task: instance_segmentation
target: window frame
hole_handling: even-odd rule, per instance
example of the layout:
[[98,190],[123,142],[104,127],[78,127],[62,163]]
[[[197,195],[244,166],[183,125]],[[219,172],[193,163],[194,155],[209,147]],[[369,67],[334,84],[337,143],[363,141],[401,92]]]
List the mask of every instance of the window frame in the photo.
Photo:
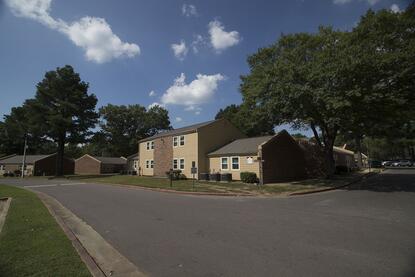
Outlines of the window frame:
[[151,141],[150,146],[151,150],[154,150],[154,141]]
[[[221,157],[220,160],[220,166],[221,170],[226,171],[230,170],[229,169],[229,157]],[[226,167],[228,168],[224,169],[226,168],[223,168],[224,163],[223,162],[224,159],[226,159]]]
[[145,164],[146,169],[149,169],[150,167],[150,160],[146,160],[146,166]]
[[185,144],[185,135],[181,135],[180,137],[179,135],[179,144],[180,146],[184,146]]
[[[185,170],[185,158],[179,158],[179,169],[181,170]],[[183,160],[183,164],[182,163]],[[183,169],[182,166],[183,165]]]
[[[177,158],[175,158],[174,157],[172,166],[173,170],[175,170],[179,169],[179,162]],[[176,161],[176,166],[175,164]]]
[[154,169],[154,160],[150,160],[150,169]]
[[179,145],[179,141],[178,136],[173,136],[173,147],[178,147]]
[[[240,171],[240,157],[238,156],[232,156],[231,159],[231,170],[234,171]],[[238,159],[238,163],[236,164],[238,164],[238,168],[236,169],[234,169],[233,164],[234,166],[233,160],[234,158]]]

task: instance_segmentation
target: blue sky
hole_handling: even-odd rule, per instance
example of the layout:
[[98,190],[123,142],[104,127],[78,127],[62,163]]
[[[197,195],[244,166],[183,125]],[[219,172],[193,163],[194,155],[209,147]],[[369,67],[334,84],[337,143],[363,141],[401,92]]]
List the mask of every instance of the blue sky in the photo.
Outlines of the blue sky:
[[350,29],[369,8],[377,10],[383,8],[404,9],[410,1],[392,0],[312,0],[268,1],[260,0],[250,1],[216,0],[202,1],[112,0],[4,0],[0,5],[0,115],[8,114],[12,106],[19,106],[26,99],[34,96],[36,83],[40,81],[46,71],[69,64],[90,84],[90,92],[96,94],[99,100],[97,107],[108,104],[139,104],[147,107],[156,102],[168,108],[173,128],[212,119],[220,108],[242,102],[239,91],[240,75],[248,72],[246,57],[260,48],[275,42],[282,33],[305,32],[315,32],[319,25],[329,25],[341,29]]

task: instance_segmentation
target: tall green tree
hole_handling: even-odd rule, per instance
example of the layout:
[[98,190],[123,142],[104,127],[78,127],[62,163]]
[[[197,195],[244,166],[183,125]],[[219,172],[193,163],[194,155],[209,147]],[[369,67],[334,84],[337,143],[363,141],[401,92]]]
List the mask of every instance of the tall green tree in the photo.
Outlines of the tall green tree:
[[19,107],[13,107],[9,115],[4,115],[4,122],[0,122],[0,153],[7,154],[22,154],[24,147],[25,139],[27,139],[28,146],[27,151],[28,154],[37,154],[50,153],[56,150],[56,145],[51,141],[41,136],[37,127],[30,124],[30,119],[31,115],[30,110],[27,104]]
[[242,77],[241,90],[244,102],[255,103],[254,107],[258,107],[268,112],[268,116],[275,124],[290,123],[295,127],[309,126],[313,131],[316,141],[324,150],[328,175],[334,174],[333,146],[336,136],[346,116],[344,112],[350,104],[344,98],[344,85],[339,77],[338,59],[342,59],[344,44],[344,33],[321,27],[318,33],[314,34],[301,33],[282,36],[277,43],[269,47],[261,49],[255,54],[249,57],[250,74]]
[[47,72],[43,80],[37,84],[37,91],[34,99],[26,101],[26,105],[30,107],[31,112],[30,119],[30,124],[36,127],[43,136],[48,138],[57,144],[57,152],[56,175],[63,175],[63,160],[66,143],[81,143],[86,141],[87,137],[91,134],[90,129],[95,126],[98,116],[95,110],[97,99],[94,94],[88,94],[88,83],[84,82],[71,66],[67,65],[52,71]]
[[170,123],[167,109],[157,106],[153,107],[148,110],[143,106],[137,105],[119,106],[110,104],[100,108],[99,111],[101,117],[100,126],[102,130],[93,137],[93,140],[89,147],[93,150],[93,145],[100,144],[105,141],[105,145],[99,150],[111,155],[120,156],[127,156],[138,151],[138,140],[153,135],[162,130],[170,129]]
[[270,121],[266,115],[262,112],[257,109],[251,109],[246,105],[237,105],[233,104],[219,110],[215,117],[215,119],[225,118],[241,131],[250,137],[274,134],[274,123]]

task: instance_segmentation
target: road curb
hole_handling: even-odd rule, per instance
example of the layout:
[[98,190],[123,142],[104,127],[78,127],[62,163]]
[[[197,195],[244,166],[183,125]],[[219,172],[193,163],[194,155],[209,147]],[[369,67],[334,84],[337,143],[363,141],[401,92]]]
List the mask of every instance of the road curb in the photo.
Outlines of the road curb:
[[363,174],[365,175],[360,176],[346,184],[334,187],[318,189],[314,189],[310,190],[293,192],[288,194],[288,196],[295,196],[311,194],[325,192],[340,189],[347,187],[363,180],[364,179],[371,177],[378,174],[379,173],[374,172],[370,172],[368,173]]
[[7,197],[5,198],[0,198],[0,201],[5,201],[5,203],[3,209],[1,210],[0,217],[0,234],[5,223],[8,212],[12,198],[11,197]]
[[138,268],[122,255],[99,234],[90,226],[79,218],[54,198],[44,193],[29,189],[31,191],[37,194],[39,198],[47,208],[67,236],[89,270],[94,277],[113,276],[147,276],[138,269]]
[[[217,193],[211,192],[213,193],[205,192],[198,192],[184,191],[180,191],[165,189],[153,188],[134,185],[117,184],[105,183],[96,182],[96,184],[101,184],[114,186],[121,187],[126,187],[135,189],[139,189],[151,191],[168,193],[186,195],[207,196],[218,196],[239,197],[249,197],[258,196],[254,194],[232,193]],[[86,182],[86,184],[95,184],[92,182],[90,183]]]

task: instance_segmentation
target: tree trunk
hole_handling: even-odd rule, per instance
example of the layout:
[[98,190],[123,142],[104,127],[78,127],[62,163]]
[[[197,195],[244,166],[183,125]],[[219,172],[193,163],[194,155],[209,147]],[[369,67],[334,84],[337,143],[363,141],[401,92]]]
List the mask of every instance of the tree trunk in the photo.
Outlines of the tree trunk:
[[330,147],[325,146],[324,149],[326,162],[327,172],[327,177],[330,178],[335,174],[335,162],[333,156],[333,148],[332,146]]
[[64,155],[65,139],[65,135],[60,135],[58,141],[58,147],[56,165],[56,176],[63,176],[64,174],[63,165],[64,167]]

